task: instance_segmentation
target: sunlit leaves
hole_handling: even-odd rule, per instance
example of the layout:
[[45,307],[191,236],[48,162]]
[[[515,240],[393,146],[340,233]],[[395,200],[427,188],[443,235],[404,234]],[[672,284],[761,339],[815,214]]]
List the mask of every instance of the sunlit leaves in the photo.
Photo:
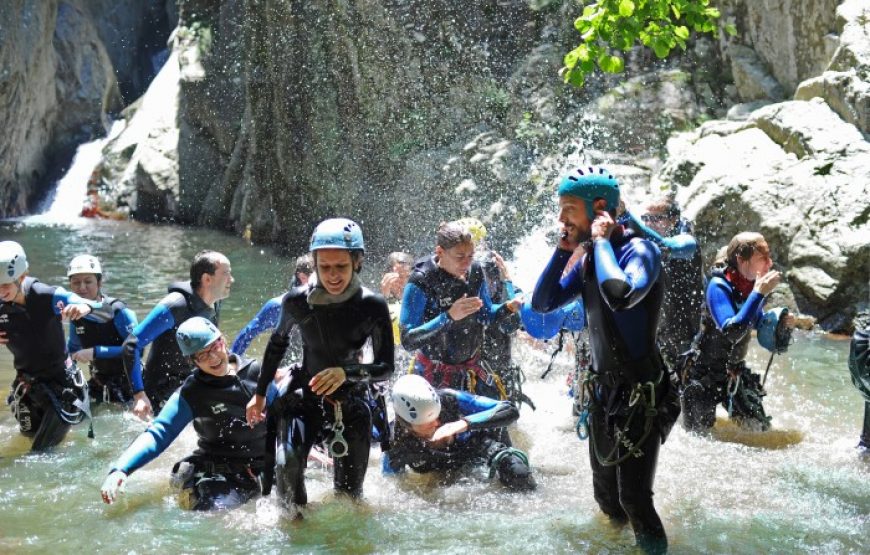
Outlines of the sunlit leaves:
[[[561,73],[565,81],[579,87],[583,85],[596,66],[606,73],[618,73],[624,71],[624,57],[618,52],[627,52],[637,44],[650,48],[658,58],[666,58],[677,46],[684,51],[691,32],[717,34],[720,10],[709,5],[711,0],[597,0],[584,6],[582,13],[573,24],[580,34],[581,44],[565,55]],[[732,36],[737,33],[734,25],[729,23],[724,26],[725,32]]]

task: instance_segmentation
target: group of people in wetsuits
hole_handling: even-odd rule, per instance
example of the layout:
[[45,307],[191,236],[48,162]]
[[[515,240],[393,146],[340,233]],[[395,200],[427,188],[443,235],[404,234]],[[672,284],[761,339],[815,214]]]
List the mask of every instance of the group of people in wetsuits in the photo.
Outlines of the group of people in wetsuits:
[[[355,498],[361,496],[373,436],[381,442],[383,472],[450,470],[477,463],[487,465],[508,489],[527,492],[537,487],[526,454],[514,447],[506,427],[518,419],[523,372],[510,361],[511,334],[522,327],[541,340],[585,326],[590,358],[580,381],[579,428],[588,438],[595,500],[612,521],[631,523],[639,546],[647,552],[664,552],[668,540],[652,501],[657,454],[682,410],[687,429],[709,430],[720,402],[734,417],[766,430],[770,423],[762,408],[763,382],[744,365],[751,329],[757,329],[760,343],[774,353],[786,351],[794,319],[784,310],[763,311],[765,300],[779,281],[766,241],[759,233],[740,233],[730,241],[705,285],[699,247],[671,201],[654,202],[640,219],[620,211],[619,181],[604,168],[584,167],[567,174],[558,184],[560,234],[557,246],[528,300],[521,297],[498,253],[477,254],[482,224],[472,220],[445,222],[437,229],[434,253],[411,264],[407,255],[392,257],[380,296],[362,285],[359,274],[365,251],[362,229],[353,221],[338,217],[319,223],[311,237],[309,258],[300,259],[289,292],[268,301],[230,347],[218,327],[221,300],[228,297],[233,280],[229,259],[215,250],[195,255],[188,282],[176,283],[141,323],[120,300],[102,295],[100,262],[89,255],[77,257],[69,265],[71,293],[27,277],[27,257],[18,243],[0,242],[0,341],[12,350],[17,374],[9,400],[23,435],[34,436],[34,450],[58,444],[70,426],[89,414],[89,401],[127,401],[140,418],[160,413],[113,465],[102,487],[103,499],[111,504],[131,473],[159,455],[191,421],[199,439],[196,452],[174,465],[172,478],[187,508],[229,508],[272,489],[273,484],[295,515],[307,502],[304,471],[313,448],[324,444],[333,461],[335,490]],[[396,365],[396,339],[411,357],[410,373],[394,381],[389,394],[395,419],[389,424],[383,395]],[[273,329],[261,363],[243,357],[253,336]],[[87,382],[73,361],[92,365],[92,378]],[[863,351],[853,356],[855,367],[866,368],[866,337]],[[61,317],[71,320],[70,338],[65,344]],[[152,347],[143,366],[142,352],[149,343]],[[863,374],[852,370],[857,386]],[[290,349],[289,366],[281,368]]]

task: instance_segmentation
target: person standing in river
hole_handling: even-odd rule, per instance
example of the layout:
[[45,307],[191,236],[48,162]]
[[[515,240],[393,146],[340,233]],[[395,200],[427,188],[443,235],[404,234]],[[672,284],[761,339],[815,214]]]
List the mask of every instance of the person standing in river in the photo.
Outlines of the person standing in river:
[[[190,374],[190,365],[181,352],[175,338],[175,334],[180,324],[194,316],[204,317],[218,325],[221,300],[229,296],[233,280],[229,259],[217,251],[204,250],[196,254],[190,267],[190,281],[172,283],[168,289],[168,293],[134,329],[123,343],[123,358],[125,369],[131,382],[134,400],[133,413],[140,418],[145,418],[153,414],[152,406],[159,409]],[[143,371],[141,361],[143,349],[153,342]]]
[[706,431],[714,426],[716,406],[721,403],[727,408],[729,415],[744,426],[760,431],[770,429],[770,418],[765,412],[762,402],[765,393],[760,375],[750,371],[745,362],[753,329],[757,329],[759,344],[774,353],[787,350],[795,318],[784,309],[763,312],[763,308],[767,298],[781,280],[781,274],[774,269],[769,246],[761,233],[743,232],[734,236],[728,244],[724,266],[714,268],[706,290],[706,305],[695,360],[684,370],[682,399],[684,427],[691,431]]
[[103,306],[75,322],[70,322],[69,335],[67,345],[71,358],[78,363],[89,364],[91,369],[91,378],[88,383],[91,400],[95,403],[105,402],[128,403],[132,400],[132,390],[121,359],[123,342],[137,324],[137,316],[119,299],[105,296],[102,291],[103,275],[102,265],[96,257],[86,254],[72,258],[67,269],[67,275],[71,290],[84,299],[100,302]]
[[851,340],[848,366],[850,371],[852,382],[864,399],[864,415],[862,431],[857,448],[865,455],[870,455],[870,325],[862,330],[856,330]]
[[[595,498],[603,512],[615,523],[631,522],[639,548],[650,553],[661,553],[667,550],[666,532],[653,504],[653,485],[659,449],[673,423],[678,404],[656,343],[656,331],[663,298],[660,251],[653,243],[616,224],[614,219],[620,196],[618,181],[608,170],[597,167],[583,167],[569,173],[561,180],[558,189],[562,233],[554,254],[538,281],[532,299],[532,309],[541,313],[553,311],[582,296],[588,321],[592,366],[583,385],[588,403],[580,423],[588,422],[589,452]],[[563,271],[575,248],[587,242],[583,260],[563,277]]]
[[12,354],[16,375],[7,401],[23,435],[33,439],[31,450],[42,451],[57,445],[64,439],[71,425],[78,423],[89,414],[88,391],[84,376],[68,356],[61,319],[79,320],[96,309],[100,309],[102,304],[88,301],[59,287],[48,286],[27,275],[29,266],[26,255],[21,245],[12,241],[1,241],[0,246],[0,345],[6,345]]
[[[299,509],[308,503],[304,472],[308,456],[315,443],[325,442],[333,459],[334,469],[333,484],[336,492],[358,499],[362,494],[371,444],[372,418],[370,406],[370,383],[387,381],[394,371],[394,346],[388,308],[383,297],[362,286],[359,276],[365,251],[362,228],[347,218],[332,218],[318,224],[311,237],[310,248],[317,278],[306,286],[292,289],[283,297],[281,319],[266,348],[256,393],[247,405],[247,420],[253,425],[265,420],[266,392],[289,345],[289,334],[294,327],[299,327],[304,345],[302,363],[292,370],[284,387],[286,392],[269,411],[270,426],[276,437],[267,439],[267,450],[283,450],[275,468],[278,490],[288,508],[299,517]],[[361,362],[364,346],[371,340],[373,362]],[[266,477],[266,491],[271,487],[271,477]]]

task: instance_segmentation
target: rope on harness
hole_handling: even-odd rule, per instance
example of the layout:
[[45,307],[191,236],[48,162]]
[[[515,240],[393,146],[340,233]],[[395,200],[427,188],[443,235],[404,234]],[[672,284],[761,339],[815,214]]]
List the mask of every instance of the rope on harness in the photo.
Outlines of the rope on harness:
[[564,340],[565,330],[560,330],[559,332],[557,346],[551,355],[551,357],[546,370],[542,374],[539,379],[544,379],[551,371],[555,360],[557,355],[563,350],[564,344]]
[[[647,439],[652,429],[653,420],[658,413],[656,406],[655,389],[665,373],[661,372],[656,382],[650,381],[635,384],[629,396],[629,406],[631,410],[623,427],[615,430],[615,443],[613,448],[604,458],[600,453],[593,434],[590,440],[596,459],[601,466],[608,467],[619,465],[630,457],[638,458],[644,455],[640,447]],[[629,430],[635,417],[641,410],[645,419],[643,432],[637,441],[632,441],[628,436]],[[622,455],[617,456],[620,445],[628,450]],[[589,422],[590,429],[593,423]]]
[[737,375],[736,377],[730,375],[726,386],[726,390],[728,401],[727,412],[730,419],[732,417],[733,409],[733,401],[734,397],[738,391],[740,386],[741,380],[741,376]]
[[512,447],[508,447],[494,455],[490,462],[489,478],[491,479],[495,476],[499,462],[503,459],[511,455],[516,455],[524,464],[529,465],[529,460],[527,454],[521,450]]

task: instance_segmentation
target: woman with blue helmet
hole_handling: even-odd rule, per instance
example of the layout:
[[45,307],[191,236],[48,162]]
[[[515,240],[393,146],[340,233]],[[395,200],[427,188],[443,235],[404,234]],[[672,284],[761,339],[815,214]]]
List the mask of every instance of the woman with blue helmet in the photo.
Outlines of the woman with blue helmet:
[[[284,451],[276,470],[278,490],[291,511],[307,504],[304,471],[309,452],[315,443],[325,442],[333,458],[335,491],[355,497],[360,497],[368,463],[372,425],[369,383],[389,380],[394,368],[394,341],[388,307],[383,297],[362,286],[358,275],[364,254],[363,234],[358,224],[346,218],[333,218],[321,222],[314,231],[310,245],[317,277],[306,286],[294,288],[283,297],[281,318],[264,354],[262,371],[256,393],[248,404],[247,417],[251,425],[260,422],[266,417],[264,412],[266,388],[273,378],[288,345],[288,337],[293,327],[298,327],[305,347],[301,365],[292,372],[286,394],[281,398],[281,408],[273,407],[269,425],[277,437],[277,448]],[[370,339],[375,360],[368,363],[361,362],[363,348]],[[274,442],[267,439],[267,449],[272,449]]]
[[[191,421],[198,438],[195,453],[177,462],[173,469],[172,484],[179,489],[179,500],[182,508],[193,510],[229,509],[237,506],[260,494],[260,475],[264,472],[266,427],[263,423],[249,427],[245,417],[246,405],[257,384],[260,368],[257,361],[242,358],[228,351],[225,338],[214,323],[204,317],[193,317],[180,324],[175,335],[181,353],[196,369],[170,397],[149,427],[137,437],[113,465],[100,490],[105,503],[113,503],[126,482],[129,475],[158,457],[178,436]],[[277,393],[275,385],[269,384],[268,397],[273,400]]]

